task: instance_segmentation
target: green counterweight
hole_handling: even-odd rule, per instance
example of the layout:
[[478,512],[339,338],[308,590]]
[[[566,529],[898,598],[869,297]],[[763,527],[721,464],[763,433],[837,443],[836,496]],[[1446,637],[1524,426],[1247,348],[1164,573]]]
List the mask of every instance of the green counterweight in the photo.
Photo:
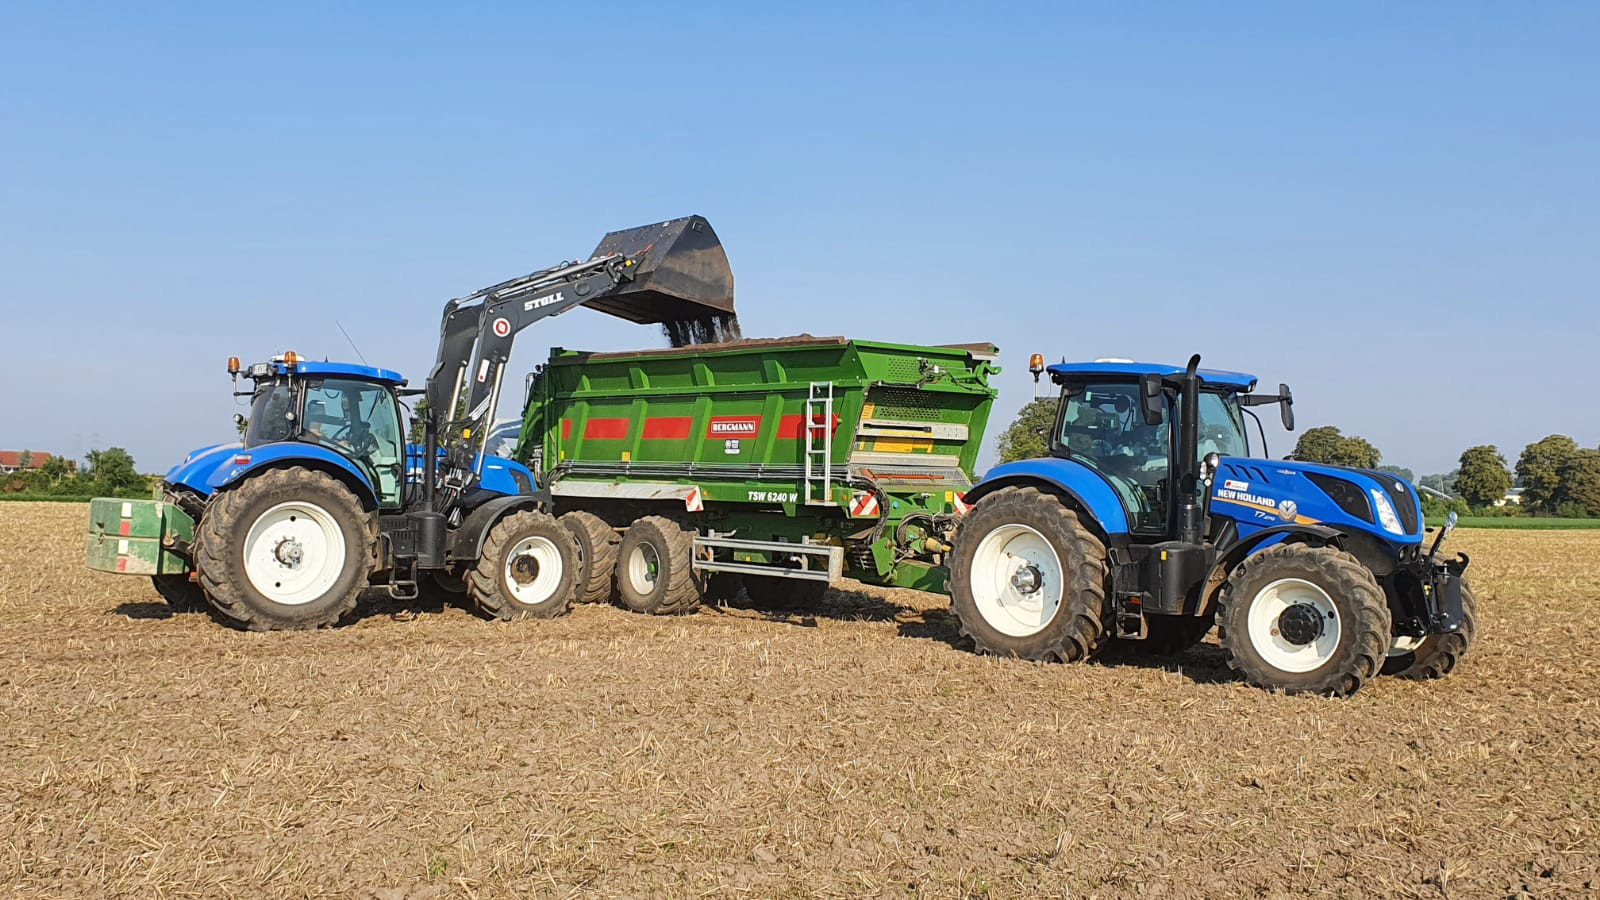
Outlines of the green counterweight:
[[557,349],[530,382],[517,456],[540,474],[558,513],[584,509],[621,528],[643,515],[665,515],[695,533],[696,570],[787,575],[820,580],[824,567],[868,582],[940,590],[944,547],[963,506],[996,392],[990,385],[996,351],[992,345],[920,346],[810,336],[621,353],[586,353]]

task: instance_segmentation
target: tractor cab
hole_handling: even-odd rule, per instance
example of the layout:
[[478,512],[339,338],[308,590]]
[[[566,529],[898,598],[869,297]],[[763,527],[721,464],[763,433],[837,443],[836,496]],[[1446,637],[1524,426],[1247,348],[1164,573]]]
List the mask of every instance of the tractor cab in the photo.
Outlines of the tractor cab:
[[301,361],[291,352],[237,373],[253,380],[250,411],[243,441],[244,451],[282,442],[303,442],[329,450],[354,464],[375,490],[380,507],[401,506],[405,481],[405,432],[397,392],[407,381],[393,370],[345,363]]

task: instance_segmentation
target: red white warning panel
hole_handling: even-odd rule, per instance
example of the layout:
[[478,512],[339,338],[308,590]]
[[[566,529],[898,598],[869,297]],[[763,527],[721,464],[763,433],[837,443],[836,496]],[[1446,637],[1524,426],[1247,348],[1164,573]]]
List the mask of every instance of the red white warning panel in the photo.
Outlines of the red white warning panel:
[[703,497],[700,487],[696,486],[691,488],[689,492],[685,497],[685,504],[687,512],[698,512],[703,511]]
[[850,506],[850,517],[877,517],[880,513],[879,501],[876,494],[869,492],[857,492],[853,494]]
[[956,515],[965,515],[971,510],[972,506],[965,501],[964,494],[958,492],[953,495],[953,506]]
[[496,336],[505,337],[509,335],[512,327],[506,318],[500,318],[496,318],[492,324],[493,332]]

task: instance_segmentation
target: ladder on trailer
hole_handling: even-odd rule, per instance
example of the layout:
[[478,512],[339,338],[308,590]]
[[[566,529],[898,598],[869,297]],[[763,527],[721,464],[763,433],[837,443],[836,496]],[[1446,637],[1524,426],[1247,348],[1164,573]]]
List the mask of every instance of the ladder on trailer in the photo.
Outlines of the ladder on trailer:
[[804,440],[804,471],[803,494],[804,504],[810,506],[832,506],[831,488],[832,482],[833,382],[811,382],[805,406],[802,424]]

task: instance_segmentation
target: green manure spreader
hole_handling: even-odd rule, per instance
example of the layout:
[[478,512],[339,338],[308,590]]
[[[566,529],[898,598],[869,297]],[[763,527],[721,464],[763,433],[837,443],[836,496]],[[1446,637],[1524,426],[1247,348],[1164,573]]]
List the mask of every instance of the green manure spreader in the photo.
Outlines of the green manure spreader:
[[635,612],[678,614],[744,589],[754,601],[803,603],[816,600],[841,575],[872,583],[943,592],[947,576],[943,567],[996,393],[988,381],[997,370],[993,345],[914,346],[843,338],[805,336],[619,353],[586,353],[558,349],[529,380],[523,427],[515,458],[533,470],[552,510],[577,538],[583,563],[577,600],[619,600]]

